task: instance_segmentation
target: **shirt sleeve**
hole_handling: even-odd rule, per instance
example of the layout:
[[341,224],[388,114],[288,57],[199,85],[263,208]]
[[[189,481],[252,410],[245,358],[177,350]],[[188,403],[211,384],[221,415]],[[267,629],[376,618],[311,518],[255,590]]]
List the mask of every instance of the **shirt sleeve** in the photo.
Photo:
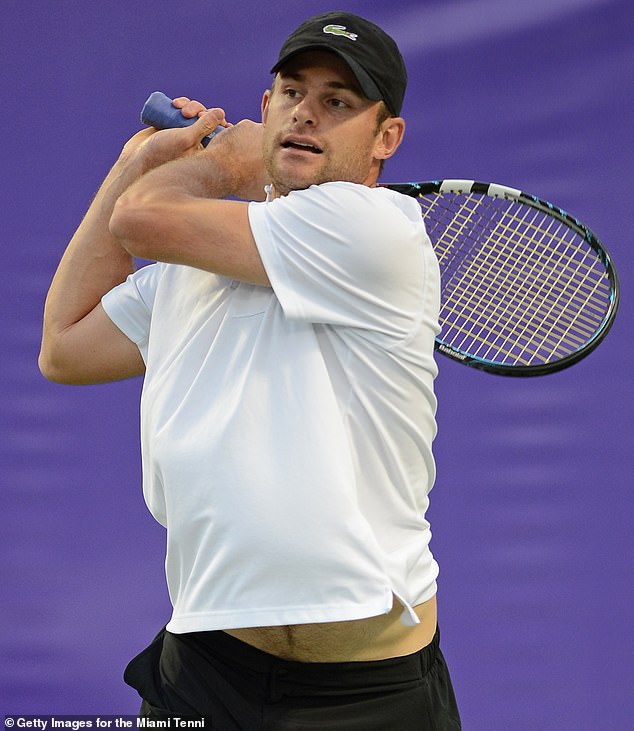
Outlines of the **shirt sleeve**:
[[422,291],[426,274],[423,247],[429,244],[418,203],[388,189],[338,182],[317,185],[265,203],[250,203],[249,219],[255,241],[272,286],[286,316],[292,319],[371,329],[398,338],[406,337],[420,316],[423,298]]
[[131,340],[136,344],[146,364],[147,357],[149,334],[154,299],[161,271],[161,264],[153,264],[141,268],[129,276],[126,281],[109,291],[101,300],[105,312],[119,329]]

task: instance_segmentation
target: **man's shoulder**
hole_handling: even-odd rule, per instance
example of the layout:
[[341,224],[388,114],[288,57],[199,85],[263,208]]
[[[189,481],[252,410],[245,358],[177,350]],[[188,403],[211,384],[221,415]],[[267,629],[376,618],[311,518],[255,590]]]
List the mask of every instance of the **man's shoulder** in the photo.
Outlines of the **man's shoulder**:
[[285,197],[289,206],[320,207],[323,211],[340,212],[355,214],[362,214],[375,224],[380,222],[387,216],[389,221],[392,216],[404,216],[412,223],[422,223],[422,215],[420,207],[414,199],[382,185],[372,187],[362,184],[344,181],[332,181],[310,186],[305,189],[291,192]]

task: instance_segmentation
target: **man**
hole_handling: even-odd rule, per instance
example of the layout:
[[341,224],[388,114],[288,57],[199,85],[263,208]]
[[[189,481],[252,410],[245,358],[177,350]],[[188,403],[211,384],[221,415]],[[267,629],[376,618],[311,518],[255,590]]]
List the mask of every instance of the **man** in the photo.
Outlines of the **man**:
[[[435,473],[431,445],[435,432],[433,341],[438,329],[439,272],[416,201],[376,186],[380,168],[398,149],[406,126],[400,114],[406,83],[406,70],[395,42],[371,22],[347,13],[330,13],[307,20],[284,43],[262,102],[262,123],[227,123],[224,111],[179,97],[174,104],[197,122],[185,129],[140,132],[127,143],[64,254],[47,298],[40,366],[47,378],[68,383],[92,383],[145,374],[142,402],[142,448],[145,498],[154,517],[167,528],[166,574],[174,611],[166,628],[126,669],[126,679],[143,697],[142,714],[152,718],[204,716],[214,729],[460,729],[451,683],[438,644],[435,596],[437,567],[429,549],[430,531],[424,515]],[[133,274],[132,254],[159,262]],[[199,141],[219,124],[226,127],[204,151]]]

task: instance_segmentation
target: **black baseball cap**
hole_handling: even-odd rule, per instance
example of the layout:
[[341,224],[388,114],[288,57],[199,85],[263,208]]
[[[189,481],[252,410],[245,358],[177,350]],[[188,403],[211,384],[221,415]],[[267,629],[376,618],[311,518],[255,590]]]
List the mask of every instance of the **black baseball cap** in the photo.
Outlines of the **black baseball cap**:
[[299,53],[310,50],[325,50],[337,54],[348,64],[366,97],[374,101],[383,100],[393,115],[398,116],[401,110],[407,82],[407,73],[404,61],[395,41],[377,25],[359,16],[344,12],[329,12],[311,18],[302,23],[286,40],[281,48],[277,62],[271,69],[271,73],[275,73],[292,57]]

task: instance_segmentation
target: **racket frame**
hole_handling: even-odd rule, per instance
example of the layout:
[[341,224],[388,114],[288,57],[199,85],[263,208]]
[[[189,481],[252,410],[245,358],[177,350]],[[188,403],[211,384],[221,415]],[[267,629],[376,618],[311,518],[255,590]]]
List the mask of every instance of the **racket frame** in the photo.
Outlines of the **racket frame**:
[[397,192],[416,198],[424,198],[445,193],[464,194],[477,194],[514,201],[528,206],[555,219],[571,229],[585,240],[605,268],[610,287],[610,297],[608,307],[602,320],[592,336],[581,346],[569,354],[546,363],[524,364],[512,364],[479,357],[443,341],[441,332],[435,341],[435,347],[438,352],[465,365],[499,375],[521,377],[543,375],[562,370],[576,363],[591,353],[603,340],[613,324],[619,304],[619,283],[617,273],[611,258],[605,247],[595,234],[578,219],[548,201],[514,188],[498,184],[459,179],[446,179],[421,182],[388,184],[384,186]]

